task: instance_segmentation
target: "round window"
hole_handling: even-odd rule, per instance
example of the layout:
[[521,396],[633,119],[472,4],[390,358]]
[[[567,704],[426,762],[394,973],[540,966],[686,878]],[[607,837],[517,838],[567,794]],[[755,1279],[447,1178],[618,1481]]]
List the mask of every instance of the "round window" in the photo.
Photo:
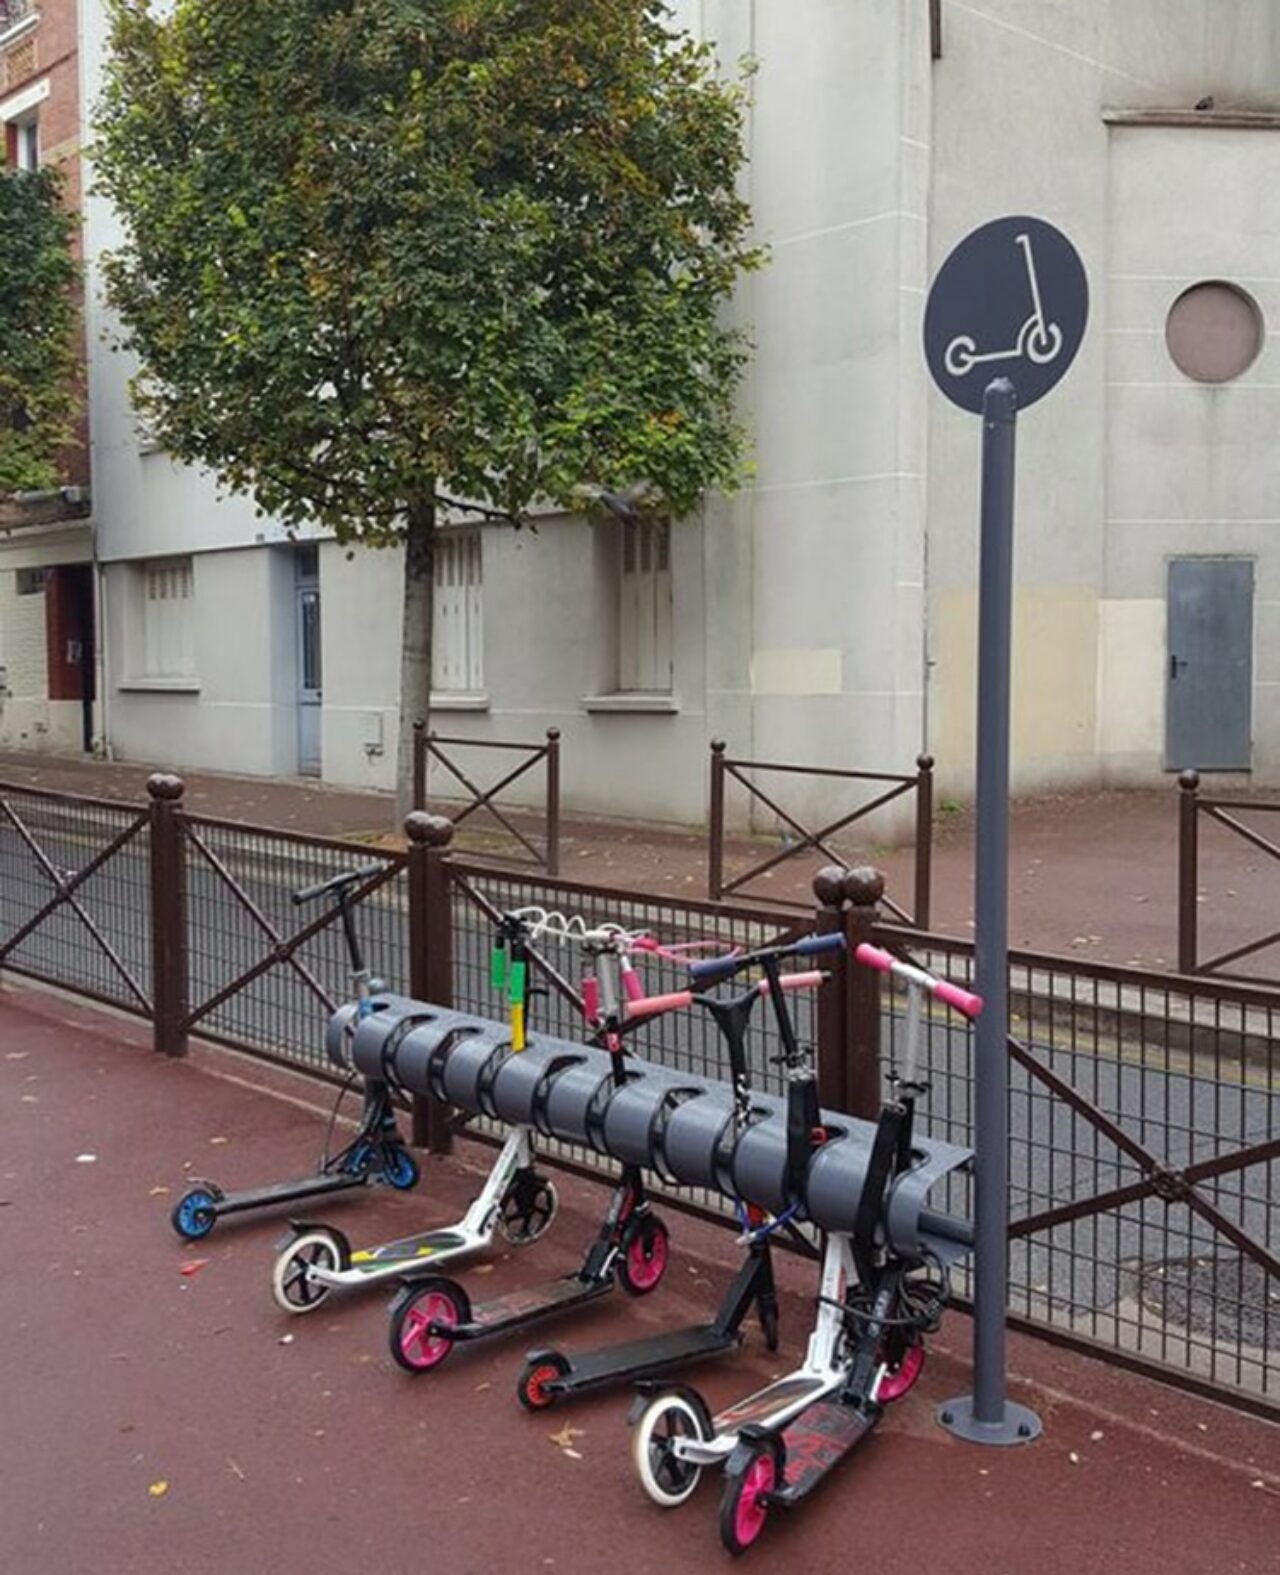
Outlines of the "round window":
[[1221,281],[1206,281],[1190,287],[1175,300],[1166,321],[1166,342],[1173,361],[1186,376],[1200,382],[1221,383],[1237,377],[1249,367],[1260,352],[1266,332],[1261,311],[1252,296],[1238,286]]

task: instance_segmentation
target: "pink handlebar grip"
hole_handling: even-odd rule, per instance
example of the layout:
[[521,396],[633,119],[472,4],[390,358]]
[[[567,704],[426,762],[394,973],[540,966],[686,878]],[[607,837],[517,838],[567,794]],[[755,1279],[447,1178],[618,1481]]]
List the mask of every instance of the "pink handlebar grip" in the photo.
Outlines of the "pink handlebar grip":
[[684,990],[661,995],[629,999],[626,1005],[625,1016],[629,1020],[643,1016],[652,1015],[671,1010],[684,1008],[692,1004],[693,991]]
[[[783,974],[779,976],[779,984],[784,991],[813,988],[822,984],[827,977],[826,973],[821,970],[808,971]],[[769,980],[763,979],[757,985],[758,993],[763,996],[769,993]]]
[[888,951],[864,942],[855,947],[855,958],[866,965],[885,972],[892,972],[897,959]]
[[964,1015],[972,1019],[977,1017],[983,1009],[982,997],[946,980],[938,980],[934,992],[938,998],[953,1006]]

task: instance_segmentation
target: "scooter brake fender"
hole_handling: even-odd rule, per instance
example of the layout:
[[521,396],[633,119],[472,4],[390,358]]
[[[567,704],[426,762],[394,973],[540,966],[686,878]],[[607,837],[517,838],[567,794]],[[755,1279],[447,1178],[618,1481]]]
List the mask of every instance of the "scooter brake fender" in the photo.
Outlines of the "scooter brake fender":
[[756,1423],[749,1423],[739,1431],[735,1444],[725,1464],[725,1474],[745,1470],[753,1453],[761,1444],[765,1444],[776,1453],[781,1453],[781,1441],[775,1432]]
[[635,1383],[636,1394],[629,1409],[626,1420],[629,1426],[635,1426],[656,1397],[660,1395],[677,1396],[693,1409],[699,1420],[701,1437],[705,1440],[711,1439],[716,1432],[710,1408],[700,1393],[690,1385],[664,1383],[660,1380],[640,1380]]
[[350,1266],[352,1249],[350,1241],[344,1232],[321,1221],[291,1218],[288,1220],[291,1234],[282,1238],[276,1245],[282,1249],[290,1244],[299,1235],[313,1231],[321,1231],[333,1238],[337,1247],[339,1256],[339,1269],[344,1270]]

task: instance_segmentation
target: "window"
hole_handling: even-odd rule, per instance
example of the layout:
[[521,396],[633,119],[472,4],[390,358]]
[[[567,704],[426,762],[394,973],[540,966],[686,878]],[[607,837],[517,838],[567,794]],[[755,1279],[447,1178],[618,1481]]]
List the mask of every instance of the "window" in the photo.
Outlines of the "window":
[[433,691],[447,693],[481,693],[483,689],[483,588],[481,534],[478,530],[449,530],[439,533],[435,546],[435,579],[433,621]]
[[48,575],[47,567],[16,569],[16,592],[18,596],[30,596],[44,593]]
[[636,521],[623,524],[619,574],[618,687],[623,692],[669,693],[672,683],[672,590],[670,566],[670,527],[664,523]]
[[1198,283],[1180,294],[1169,311],[1166,326],[1166,343],[1172,359],[1186,376],[1198,382],[1221,383],[1237,377],[1253,363],[1261,349],[1266,332],[1261,311],[1253,297],[1239,287],[1221,280]]
[[14,163],[16,168],[23,170],[35,170],[39,165],[39,136],[38,119],[34,114],[14,124]]
[[143,567],[142,676],[146,678],[189,678],[194,676],[193,577],[191,558],[153,561]]

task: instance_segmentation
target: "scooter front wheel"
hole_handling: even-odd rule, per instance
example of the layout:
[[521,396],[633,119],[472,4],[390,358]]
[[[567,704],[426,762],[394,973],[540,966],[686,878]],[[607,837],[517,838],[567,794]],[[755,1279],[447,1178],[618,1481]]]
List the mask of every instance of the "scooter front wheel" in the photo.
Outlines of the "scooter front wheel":
[[657,1397],[644,1411],[634,1429],[631,1444],[632,1460],[644,1490],[653,1502],[664,1508],[676,1508],[690,1497],[701,1478],[702,1466],[679,1457],[677,1450],[678,1441],[683,1439],[707,1442],[711,1436],[704,1417],[684,1394],[670,1393]]
[[739,1555],[755,1542],[764,1528],[768,1509],[767,1495],[780,1485],[782,1477],[781,1451],[776,1441],[770,1440],[739,1447],[735,1454],[735,1460],[726,1471],[720,1507],[720,1530],[722,1543],[732,1555]]
[[547,1390],[546,1385],[570,1372],[570,1362],[558,1353],[548,1353],[536,1361],[527,1362],[519,1377],[517,1384],[517,1399],[527,1411],[536,1412],[549,1408],[556,1403],[556,1396]]
[[277,1306],[286,1313],[297,1315],[316,1311],[328,1298],[332,1287],[313,1279],[311,1270],[319,1269],[337,1272],[342,1264],[342,1250],[337,1238],[331,1231],[316,1229],[302,1232],[294,1237],[277,1256],[272,1270],[272,1293]]
[[647,1213],[632,1218],[623,1231],[618,1262],[618,1275],[623,1288],[632,1296],[645,1295],[657,1287],[666,1270],[669,1254],[669,1234],[665,1223],[657,1216]]
[[392,1301],[389,1344],[392,1357],[400,1367],[411,1374],[418,1375],[439,1366],[451,1351],[454,1341],[448,1330],[471,1319],[469,1299],[460,1284],[443,1277],[434,1278],[406,1284]]
[[540,1238],[551,1226],[558,1211],[559,1202],[557,1190],[552,1182],[530,1170],[517,1172],[499,1202],[498,1229],[508,1243],[515,1246],[528,1245]]
[[382,1168],[383,1179],[394,1189],[405,1191],[413,1189],[420,1181],[420,1168],[412,1155],[402,1144],[396,1143],[388,1147],[384,1154]]

